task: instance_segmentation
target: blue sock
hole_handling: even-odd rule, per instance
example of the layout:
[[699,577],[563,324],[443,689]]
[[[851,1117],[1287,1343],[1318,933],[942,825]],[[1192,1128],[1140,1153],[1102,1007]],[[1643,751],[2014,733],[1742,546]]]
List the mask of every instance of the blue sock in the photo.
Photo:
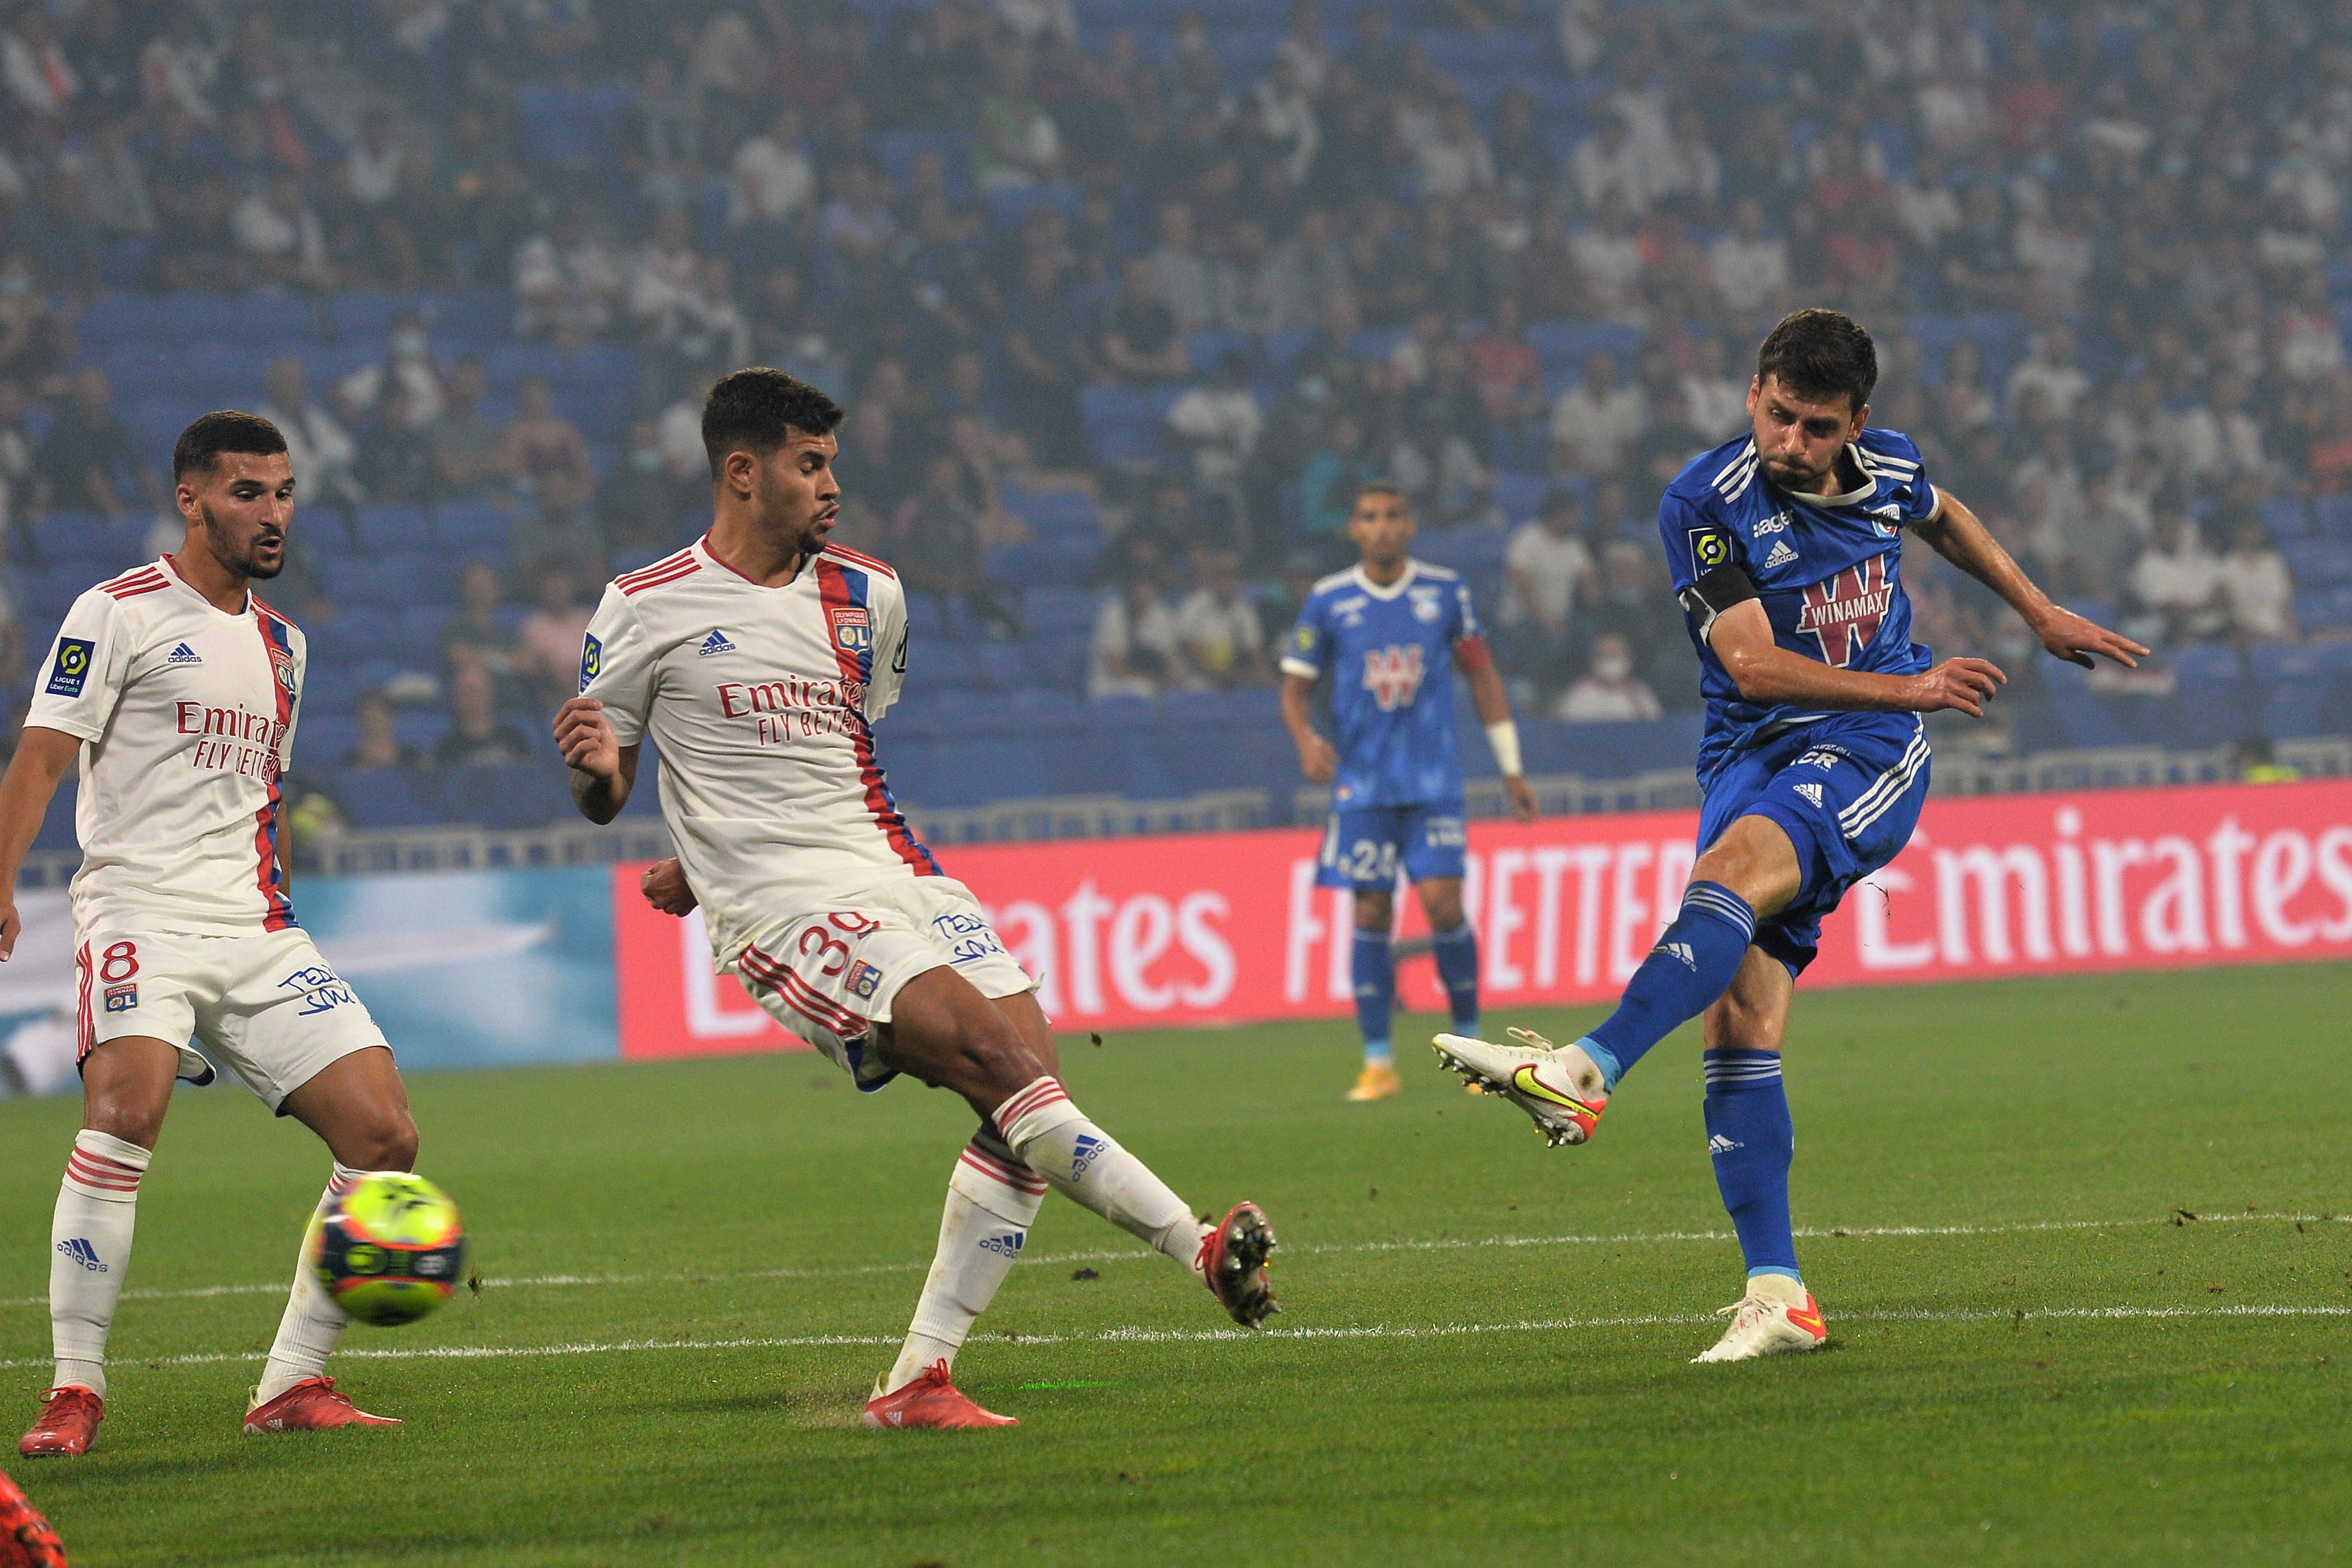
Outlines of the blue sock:
[[1352,977],[1356,1006],[1367,1064],[1388,1065],[1392,1064],[1391,1029],[1395,988],[1394,969],[1390,934],[1359,929],[1355,933],[1352,955]]
[[1434,933],[1433,938],[1435,964],[1449,1001],[1451,1023],[1454,1033],[1475,1036],[1479,1019],[1478,977],[1479,957],[1476,937],[1467,921],[1450,931]]
[[1713,1003],[1732,984],[1754,936],[1755,915],[1746,901],[1720,884],[1696,881],[1687,888],[1681,911],[1629,981],[1617,1009],[1580,1043],[1600,1066],[1610,1089],[1659,1040]]
[[1737,1230],[1750,1277],[1769,1271],[1801,1280],[1794,1250],[1788,1184],[1793,1152],[1793,1131],[1778,1052],[1727,1048],[1704,1052],[1706,1080],[1705,1119],[1719,1190]]

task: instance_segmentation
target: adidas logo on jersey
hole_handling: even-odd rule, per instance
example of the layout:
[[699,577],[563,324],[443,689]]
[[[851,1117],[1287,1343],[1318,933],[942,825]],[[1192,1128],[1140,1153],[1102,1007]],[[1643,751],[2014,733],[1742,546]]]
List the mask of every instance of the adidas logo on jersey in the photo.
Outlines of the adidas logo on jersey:
[[1654,954],[1665,954],[1676,958],[1695,974],[1697,969],[1694,949],[1688,944],[1675,943],[1662,943],[1652,950]]
[[1790,548],[1786,540],[1777,540],[1763,562],[1764,568],[1768,570],[1793,563],[1799,559],[1797,553]]
[[173,649],[167,658],[167,665],[197,665],[203,663],[202,658],[184,641]]
[[1795,791],[1818,809],[1823,805],[1823,790],[1819,783],[1809,781],[1796,784]]
[[1720,1134],[1710,1135],[1707,1145],[1711,1155],[1719,1155],[1736,1151],[1745,1146],[1743,1143],[1734,1141]]
[[735,652],[737,647],[725,636],[723,631],[714,629],[698,646],[698,656],[707,657]]

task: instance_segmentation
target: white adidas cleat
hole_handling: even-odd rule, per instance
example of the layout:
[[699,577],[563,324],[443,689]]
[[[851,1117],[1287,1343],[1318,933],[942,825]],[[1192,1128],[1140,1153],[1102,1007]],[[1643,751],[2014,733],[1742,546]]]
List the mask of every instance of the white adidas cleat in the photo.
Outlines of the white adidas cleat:
[[1485,1092],[1507,1098],[1528,1113],[1552,1146],[1580,1144],[1590,1139],[1609,1098],[1603,1075],[1590,1055],[1575,1044],[1557,1047],[1532,1031],[1512,1027],[1507,1032],[1519,1045],[1502,1045],[1444,1032],[1432,1041],[1443,1065]]
[[1748,1293],[1738,1302],[1717,1312],[1732,1321],[1717,1343],[1693,1359],[1693,1364],[1742,1361],[1770,1354],[1816,1350],[1827,1342],[1826,1321],[1813,1298],[1801,1283],[1784,1275],[1764,1274],[1750,1280]]

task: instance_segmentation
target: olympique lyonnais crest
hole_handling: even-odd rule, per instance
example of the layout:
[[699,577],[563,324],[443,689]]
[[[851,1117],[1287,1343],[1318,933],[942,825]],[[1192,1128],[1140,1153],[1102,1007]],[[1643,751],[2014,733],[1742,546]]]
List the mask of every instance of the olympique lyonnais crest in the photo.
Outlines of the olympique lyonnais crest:
[[867,611],[864,607],[849,606],[845,607],[828,607],[827,612],[835,641],[841,649],[855,653],[863,653],[871,646],[871,631]]
[[272,643],[269,649],[273,671],[279,685],[289,694],[297,693],[297,682],[294,658],[291,650]]
[[1826,662],[1839,667],[1849,666],[1874,643],[1891,601],[1892,587],[1886,576],[1886,557],[1884,553],[1802,590],[1804,604],[1795,630],[1815,636]]

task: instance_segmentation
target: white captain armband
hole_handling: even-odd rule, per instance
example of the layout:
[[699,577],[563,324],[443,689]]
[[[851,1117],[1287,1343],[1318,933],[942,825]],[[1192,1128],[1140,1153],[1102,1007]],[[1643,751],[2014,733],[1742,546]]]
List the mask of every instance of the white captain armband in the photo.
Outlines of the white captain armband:
[[1748,574],[1736,564],[1725,564],[1708,570],[1678,595],[1679,602],[1692,619],[1701,642],[1706,641],[1717,618],[1739,603],[1760,597]]
[[1507,778],[1521,776],[1524,772],[1519,737],[1514,721],[1507,719],[1484,727],[1499,772]]

